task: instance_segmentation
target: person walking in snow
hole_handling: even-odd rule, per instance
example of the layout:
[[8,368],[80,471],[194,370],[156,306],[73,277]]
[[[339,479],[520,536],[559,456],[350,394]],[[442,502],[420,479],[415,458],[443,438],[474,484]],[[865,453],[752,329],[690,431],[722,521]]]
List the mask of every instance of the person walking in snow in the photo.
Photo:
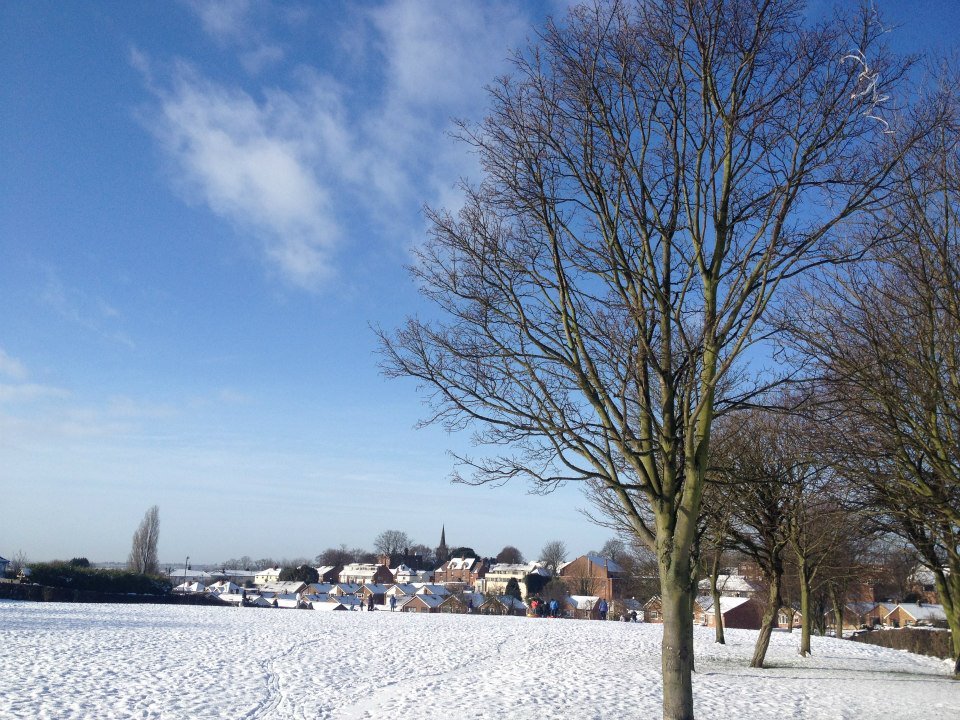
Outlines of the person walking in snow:
[[554,597],[549,603],[550,616],[554,618],[558,617],[559,611],[559,603]]
[[389,603],[391,611],[395,611],[396,604],[397,600],[395,595],[391,595]]
[[367,610],[369,611],[373,611],[374,609],[374,599],[373,594],[368,595],[368,599]]
[[598,604],[597,608],[600,620],[606,620],[609,607],[607,601],[603,598],[601,598]]

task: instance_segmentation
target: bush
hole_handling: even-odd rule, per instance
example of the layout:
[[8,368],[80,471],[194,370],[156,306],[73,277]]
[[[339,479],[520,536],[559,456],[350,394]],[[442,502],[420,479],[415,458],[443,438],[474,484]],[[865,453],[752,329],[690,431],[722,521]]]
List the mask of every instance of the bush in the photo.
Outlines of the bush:
[[310,584],[319,582],[319,575],[316,569],[308,565],[301,565],[295,568],[289,567],[281,569],[278,579],[281,582],[287,582],[296,581],[303,582]]
[[139,574],[127,571],[90,568],[62,562],[31,564],[31,582],[48,587],[107,593],[128,593],[150,595],[159,595],[168,593],[172,587],[165,578]]
[[900,629],[878,630],[856,634],[852,639],[858,642],[884,647],[909,651],[913,653],[945,659],[952,658],[952,639],[950,631],[912,628],[902,628]]

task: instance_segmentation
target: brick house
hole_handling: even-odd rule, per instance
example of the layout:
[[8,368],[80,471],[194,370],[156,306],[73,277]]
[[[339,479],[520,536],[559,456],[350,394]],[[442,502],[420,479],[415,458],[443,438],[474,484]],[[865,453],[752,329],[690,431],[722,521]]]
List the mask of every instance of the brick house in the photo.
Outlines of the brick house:
[[907,627],[916,625],[946,627],[946,615],[942,605],[922,603],[903,603],[897,605],[883,620],[884,624],[896,627]]
[[570,562],[559,567],[558,574],[572,595],[591,596],[601,597],[609,600],[622,597],[625,575],[624,569],[611,559],[589,554],[581,556]]
[[490,565],[488,559],[453,557],[435,570],[434,579],[435,583],[460,583],[468,587],[475,587],[480,579],[484,577]]
[[[750,597],[727,597],[721,596],[719,600],[722,619],[725,628],[752,629],[760,629],[763,612],[763,608],[760,602]],[[700,596],[694,602],[694,624],[706,627],[715,627],[715,614],[713,606],[713,600],[711,596]]]
[[489,596],[478,608],[479,614],[492,615],[505,615],[526,616],[526,605],[512,596]]
[[446,597],[435,595],[416,594],[418,595],[404,596],[398,598],[397,610],[404,612],[427,613],[437,613],[441,604],[446,600]]

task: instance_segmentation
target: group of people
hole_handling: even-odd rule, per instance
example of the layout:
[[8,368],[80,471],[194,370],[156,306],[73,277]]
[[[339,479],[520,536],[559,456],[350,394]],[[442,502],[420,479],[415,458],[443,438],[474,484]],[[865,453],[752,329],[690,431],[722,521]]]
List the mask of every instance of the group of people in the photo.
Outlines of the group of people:
[[560,617],[560,604],[556,599],[552,599],[547,602],[535,597],[530,602],[530,608],[537,617],[548,617],[555,618]]

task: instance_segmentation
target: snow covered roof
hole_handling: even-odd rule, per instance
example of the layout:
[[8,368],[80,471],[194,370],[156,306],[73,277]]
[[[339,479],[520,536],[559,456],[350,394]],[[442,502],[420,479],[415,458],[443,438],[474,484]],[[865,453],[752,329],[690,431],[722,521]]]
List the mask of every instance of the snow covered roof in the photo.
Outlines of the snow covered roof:
[[500,603],[511,609],[526,609],[526,604],[522,601],[510,595],[503,595],[497,597]]
[[624,568],[610,558],[606,558],[602,556],[594,554],[587,554],[577,558],[572,561],[560,564],[557,569],[558,575],[561,570],[567,567],[582,558],[586,558],[591,564],[606,568],[609,572],[624,573]]
[[417,585],[406,583],[396,583],[387,590],[387,594],[399,596],[411,596],[417,593]]
[[206,580],[214,577],[209,573],[204,571],[185,568],[170,569],[168,576],[172,579],[180,579],[185,580],[188,578],[196,580]]
[[417,589],[415,594],[422,595],[430,595],[445,596],[450,594],[450,592],[445,586],[441,585],[425,583],[414,583],[413,586]]
[[477,559],[472,557],[466,558],[457,557],[459,558],[451,558],[446,565],[447,570],[470,570],[478,561]]
[[[487,572],[488,576],[493,575],[505,575],[519,577],[543,570],[543,566],[538,562],[521,564],[513,563],[500,563],[492,565]],[[549,575],[549,571],[545,571],[541,574]]]
[[886,614],[888,616],[898,608],[913,618],[918,621],[946,621],[946,615],[942,605],[936,604],[901,603],[895,609]]
[[485,602],[486,598],[484,594],[477,592],[464,592],[461,596],[464,603],[476,608],[483,604]]
[[[719,599],[721,614],[724,614],[750,601],[749,597],[739,597],[721,596]],[[704,612],[711,612],[713,609],[713,600],[711,596],[707,595],[703,595],[696,598],[696,602]]]
[[592,610],[599,600],[599,596],[592,596],[572,595],[567,598],[567,604],[574,606],[577,610]]
[[306,583],[299,581],[287,581],[283,582],[268,583],[261,586],[260,591],[263,593],[282,594],[297,593],[301,592],[307,587]]
[[[718,575],[718,590],[722,593],[755,593],[758,589],[756,585],[743,576],[739,575]],[[697,587],[701,590],[710,590],[710,580],[707,578],[700,581]]]
[[438,595],[422,594],[415,594],[417,595],[398,598],[398,603],[401,607],[405,606],[411,602],[419,602],[431,608],[436,608],[447,599],[446,597]]

